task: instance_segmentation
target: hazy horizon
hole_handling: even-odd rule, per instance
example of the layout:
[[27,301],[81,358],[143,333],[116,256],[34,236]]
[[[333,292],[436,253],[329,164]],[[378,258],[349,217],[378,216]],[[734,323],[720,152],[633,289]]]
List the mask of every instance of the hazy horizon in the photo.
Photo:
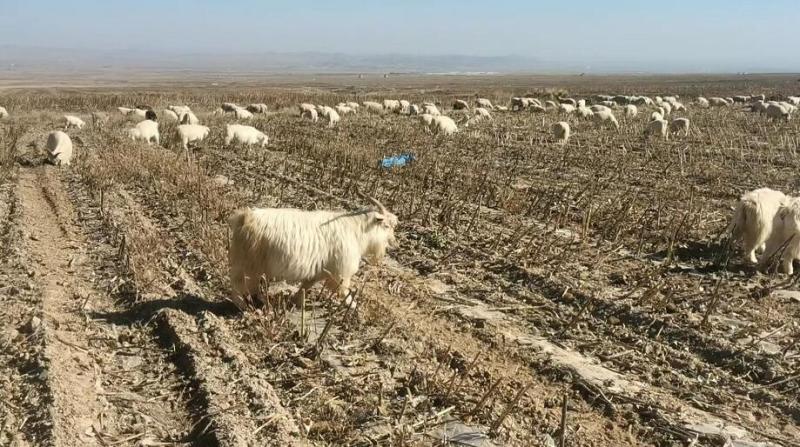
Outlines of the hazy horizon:
[[[447,70],[447,60],[436,61],[440,57],[449,57],[455,71],[470,67],[484,71],[545,71],[738,72],[800,72],[799,36],[794,29],[800,21],[800,7],[793,1],[677,1],[658,5],[631,0],[616,1],[612,4],[582,0],[559,4],[511,0],[494,2],[442,0],[434,3],[411,0],[389,4],[352,0],[312,4],[280,0],[264,3],[253,0],[233,0],[225,3],[202,0],[155,1],[141,0],[134,3],[100,3],[86,0],[25,2],[8,0],[0,20],[0,56],[2,68],[30,63],[45,64],[60,48],[71,54],[62,63],[84,64],[85,68],[114,64],[137,66],[162,62],[170,66],[195,69],[220,66],[225,62],[247,66],[246,55],[282,54],[287,61],[259,61],[253,66],[279,70],[295,69],[418,70]],[[341,62],[324,55],[345,55]],[[311,56],[305,68],[302,58],[292,56]],[[490,69],[493,61],[503,65],[497,70]]]

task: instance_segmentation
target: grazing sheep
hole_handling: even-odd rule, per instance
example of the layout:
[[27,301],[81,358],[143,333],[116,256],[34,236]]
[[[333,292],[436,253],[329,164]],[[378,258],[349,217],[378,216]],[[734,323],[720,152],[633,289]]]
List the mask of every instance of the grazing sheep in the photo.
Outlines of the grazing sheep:
[[73,152],[73,145],[71,139],[65,132],[59,131],[53,131],[48,136],[46,147],[48,154],[49,161],[60,166],[66,166],[70,165]]
[[188,111],[179,116],[181,125],[182,124],[200,124],[200,122],[193,112],[189,111]]
[[384,109],[389,112],[399,112],[401,109],[401,105],[399,100],[388,99],[384,99],[382,104]]
[[350,101],[351,102],[347,102],[344,104],[356,111],[359,109],[360,105],[359,103]]
[[763,94],[759,94],[761,95],[754,95],[750,97],[751,100],[756,101],[764,101],[766,100],[766,96]]
[[9,117],[9,114],[5,107],[0,106],[0,119],[3,119]]
[[454,101],[453,106],[452,106],[454,110],[468,110],[469,106],[467,102],[463,100],[458,99]]
[[492,117],[491,114],[487,109],[480,107],[478,107],[474,109],[474,113],[476,116],[480,116],[483,118],[490,119],[491,121]]
[[147,110],[145,109],[140,109],[136,108],[132,110],[132,112],[128,115],[131,116],[137,117],[139,118],[146,119],[147,114]]
[[585,99],[581,99],[577,101],[577,107],[586,107],[586,101]]
[[590,108],[584,107],[580,107],[580,106],[576,109],[576,113],[581,117],[586,119],[591,118],[594,114],[594,113]]
[[765,111],[767,118],[776,121],[782,119],[786,121],[789,121],[791,113],[790,109],[787,108],[779,104],[767,104]]
[[245,109],[241,108],[235,108],[233,112],[236,119],[252,119],[254,115],[249,111]]
[[766,113],[767,105],[768,104],[762,101],[757,101],[748,105],[750,111],[752,112],[756,112],[760,114]]
[[82,129],[86,123],[82,119],[72,115],[66,115],[63,117],[65,122],[64,129],[68,129],[74,127],[78,129]]
[[[768,213],[772,211],[775,204],[781,198],[777,193],[764,201],[758,203],[761,209],[755,210],[747,210],[751,213],[756,212],[763,212],[763,217],[759,213],[755,218],[757,222],[756,226],[763,231],[755,232],[759,237],[766,232],[767,236],[764,246],[764,252],[761,259],[760,267],[765,267],[768,261],[780,252],[780,270],[789,275],[793,275],[793,261],[800,258],[800,198],[785,198],[781,203],[772,219],[771,228],[763,229],[764,222],[760,219],[767,218]],[[744,247],[752,262],[754,251],[749,245]],[[753,243],[752,239],[746,242]]]
[[651,113],[650,118],[651,121],[662,120],[664,119],[664,117],[661,112],[657,111],[655,111]]
[[420,120],[425,124],[426,128],[430,128],[432,124],[434,116],[430,114],[426,114],[424,113],[420,115]]
[[175,122],[179,121],[179,118],[177,114],[172,110],[168,109],[164,109],[162,112],[162,115],[170,120]]
[[741,103],[743,104],[749,101],[749,97],[747,96],[738,95],[732,97],[734,103]]
[[102,127],[108,122],[109,118],[108,114],[102,112],[96,111],[91,113],[92,123],[94,127]]
[[421,114],[421,110],[419,106],[416,104],[411,104],[409,108],[409,115],[419,115]]
[[570,127],[568,123],[563,121],[554,123],[551,127],[552,132],[557,141],[561,142],[565,144],[567,143],[570,136]]
[[299,110],[302,117],[305,111],[314,110],[316,113],[316,106],[312,104],[308,103],[301,103],[299,106]]
[[157,122],[149,120],[140,121],[134,128],[128,130],[128,134],[131,139],[135,141],[138,140],[145,140],[149,146],[153,140],[157,145],[160,144],[160,136]]
[[340,114],[341,115],[352,114],[356,113],[355,109],[353,109],[350,107],[344,104],[340,104],[335,107],[336,112]]
[[562,98],[558,100],[560,104],[565,104],[570,105],[574,107],[577,107],[577,102],[575,99],[571,98]]
[[553,101],[552,100],[549,100],[545,101],[545,108],[548,109],[553,109],[553,108],[557,109],[559,105]]
[[431,124],[431,130],[436,133],[440,133],[446,136],[452,135],[458,131],[458,128],[455,122],[452,118],[445,116],[441,115],[439,116],[433,116]]
[[677,118],[672,120],[669,127],[669,131],[674,134],[676,134],[683,131],[685,136],[689,136],[690,120],[686,118]]
[[431,114],[429,115],[437,116],[441,115],[441,113],[437,107],[433,104],[425,103],[427,104],[423,104],[422,111],[423,114]]
[[601,111],[595,112],[592,118],[594,122],[602,126],[612,125],[615,129],[619,130],[620,126],[614,114],[610,111],[603,110]]
[[364,101],[363,105],[367,111],[367,112],[381,114],[384,112],[384,108],[382,104],[372,101]]
[[664,116],[666,116],[670,115],[672,111],[672,107],[670,103],[665,101],[665,102],[662,103],[661,107],[664,111]]
[[676,112],[681,111],[685,111],[686,109],[686,108],[683,103],[679,102],[674,102],[676,103],[672,104],[673,110],[674,111]]
[[268,112],[268,107],[266,104],[260,103],[255,103],[247,106],[246,109],[250,112],[256,114],[254,113],[264,114]]
[[132,113],[134,109],[123,107],[117,107],[117,109],[122,115],[126,116]]
[[715,107],[726,107],[730,106],[730,105],[726,99],[719,97],[713,97],[708,99],[710,106]]
[[395,244],[394,230],[399,219],[375,199],[369,198],[376,209],[357,211],[307,211],[294,209],[258,208],[237,209],[228,220],[230,230],[229,257],[230,276],[234,302],[241,302],[240,297],[258,294],[260,279],[284,281],[301,284],[295,298],[300,297],[317,282],[324,281],[325,286],[343,298],[349,295],[352,276],[357,272],[362,258],[366,257],[378,260],[384,256],[388,247]]
[[603,111],[607,111],[611,113],[612,109],[604,105],[596,104],[597,105],[592,105],[590,108],[591,111],[595,113]]
[[565,114],[570,114],[576,111],[576,107],[570,104],[561,104],[557,107],[559,108],[559,112]]
[[269,137],[257,129],[251,126],[235,124],[230,124],[226,126],[226,135],[224,143],[224,146],[230,146],[232,142],[237,141],[246,146],[255,145],[260,145],[262,148],[267,146],[269,141]]
[[226,112],[235,112],[235,110],[240,108],[237,104],[233,103],[226,102],[221,105],[221,108]]
[[666,139],[668,139],[668,135],[667,131],[668,127],[668,122],[663,119],[657,119],[648,123],[645,129],[645,136],[653,135],[657,135],[662,136]]
[[754,264],[758,262],[756,255],[756,251],[762,248],[769,238],[773,230],[774,219],[778,213],[781,206],[785,204],[788,199],[782,192],[766,188],[761,188],[745,193],[740,197],[727,230],[735,240],[741,240],[743,253],[749,262]]
[[202,141],[207,137],[211,130],[206,126],[200,125],[186,124],[177,126],[177,133],[183,149],[188,151],[188,143]]
[[[171,105],[167,107],[167,110],[171,110],[173,112],[178,116],[181,116],[186,113],[191,112],[191,111],[190,107],[183,105]],[[219,108],[220,110],[223,108]]]
[[316,109],[312,108],[310,109],[306,109],[301,112],[301,117],[303,118],[307,118],[313,122],[316,123],[318,120],[318,113]]
[[636,105],[631,104],[627,104],[624,108],[624,113],[627,118],[633,118],[637,116],[638,114],[638,109]]
[[482,107],[486,109],[493,110],[494,106],[492,105],[491,101],[485,98],[476,98],[476,103],[478,107]]
[[630,103],[631,101],[630,97],[623,95],[616,95],[611,98],[611,101],[617,104],[618,105],[626,105]]
[[535,104],[530,106],[528,108],[531,112],[538,113],[542,113],[546,112],[546,110],[543,106]]
[[400,110],[399,112],[403,114],[409,114],[409,109],[411,104],[409,101],[405,100],[401,100],[399,101],[400,105]]
[[599,104],[611,109],[615,109],[617,107],[617,103],[616,103],[612,101],[604,101]]
[[321,113],[328,121],[328,127],[334,127],[340,120],[340,116],[337,111],[332,108],[328,106],[323,106]]

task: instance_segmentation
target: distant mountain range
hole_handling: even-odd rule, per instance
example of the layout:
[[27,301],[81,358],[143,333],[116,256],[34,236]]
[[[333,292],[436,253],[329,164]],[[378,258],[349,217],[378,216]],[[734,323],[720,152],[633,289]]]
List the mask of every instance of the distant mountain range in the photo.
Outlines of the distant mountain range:
[[305,52],[288,53],[282,52],[237,53],[209,52],[183,53],[162,51],[126,50],[84,50],[0,45],[0,76],[23,72],[58,73],[92,73],[121,70],[164,71],[191,71],[225,73],[385,73],[389,72],[412,73],[586,73],[662,73],[785,72],[792,71],[791,67],[769,66],[749,67],[734,63],[716,63],[677,61],[608,61],[602,62],[570,61],[549,61],[531,57],[511,55],[500,56],[437,55],[385,54],[360,55],[339,53]]

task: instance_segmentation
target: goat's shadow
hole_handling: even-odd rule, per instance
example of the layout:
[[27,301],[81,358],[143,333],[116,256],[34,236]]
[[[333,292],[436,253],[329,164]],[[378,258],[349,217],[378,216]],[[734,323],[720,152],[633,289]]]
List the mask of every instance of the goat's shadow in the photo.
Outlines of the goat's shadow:
[[220,317],[226,318],[242,314],[231,301],[211,301],[196,295],[183,293],[171,298],[162,298],[136,302],[121,311],[105,312],[89,312],[90,317],[118,325],[130,325],[136,323],[148,323],[162,311],[166,309],[177,310],[191,316],[196,316],[204,312],[208,312]]

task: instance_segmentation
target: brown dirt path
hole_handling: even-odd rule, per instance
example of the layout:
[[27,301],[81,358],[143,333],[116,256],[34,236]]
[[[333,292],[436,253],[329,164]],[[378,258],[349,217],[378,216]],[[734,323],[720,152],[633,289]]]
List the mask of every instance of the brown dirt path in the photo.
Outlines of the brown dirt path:
[[184,388],[167,357],[157,344],[151,329],[141,325],[120,329],[113,322],[91,317],[119,308],[112,295],[98,287],[108,261],[107,246],[88,239],[54,168],[48,166],[20,170],[18,191],[21,208],[21,223],[26,239],[24,247],[30,258],[29,272],[41,296],[44,361],[47,366],[47,382],[52,394],[53,443],[58,446],[129,445],[139,442],[159,443],[190,440],[191,422],[183,395]]

